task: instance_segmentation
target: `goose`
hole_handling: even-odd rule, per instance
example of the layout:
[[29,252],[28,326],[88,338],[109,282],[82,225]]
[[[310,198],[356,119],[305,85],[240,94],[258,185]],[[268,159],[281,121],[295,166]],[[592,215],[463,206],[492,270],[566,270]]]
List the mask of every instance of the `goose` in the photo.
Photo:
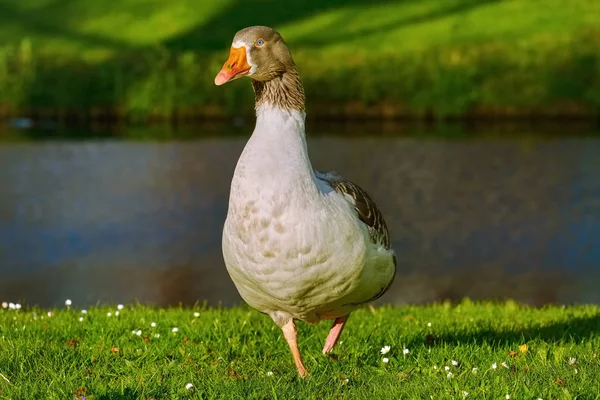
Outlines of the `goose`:
[[231,183],[227,215],[222,233],[222,252],[227,271],[243,300],[254,309],[270,316],[281,329],[291,351],[298,374],[302,378],[308,375],[298,347],[296,320],[314,324],[322,320],[334,320],[324,345],[323,354],[330,352],[336,344],[351,312],[383,295],[393,282],[396,271],[396,258],[391,247],[387,226],[375,203],[363,189],[333,172],[314,171],[309,158],[305,133],[305,95],[297,67],[283,38],[276,30],[263,26],[252,26],[235,33],[228,58],[213,82],[219,86],[244,76],[250,77],[255,96],[256,125],[238,160]]

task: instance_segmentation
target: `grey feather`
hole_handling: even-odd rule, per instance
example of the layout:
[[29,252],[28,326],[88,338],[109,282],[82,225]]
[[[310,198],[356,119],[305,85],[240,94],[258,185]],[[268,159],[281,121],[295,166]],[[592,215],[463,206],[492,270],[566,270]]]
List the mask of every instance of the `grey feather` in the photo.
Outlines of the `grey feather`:
[[366,192],[357,185],[349,181],[343,179],[338,175],[334,173],[328,172],[315,171],[316,177],[329,185],[337,192],[347,197],[354,207],[360,220],[367,226],[372,240],[376,243],[382,244],[386,249],[390,249],[391,247],[388,229],[381,213],[374,202]]

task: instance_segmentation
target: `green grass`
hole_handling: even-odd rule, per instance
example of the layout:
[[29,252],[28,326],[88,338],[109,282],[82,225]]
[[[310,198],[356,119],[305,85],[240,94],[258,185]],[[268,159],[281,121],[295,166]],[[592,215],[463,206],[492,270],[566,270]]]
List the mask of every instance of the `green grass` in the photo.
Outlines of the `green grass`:
[[[86,315],[75,309],[53,310],[55,316],[47,317],[48,310],[0,310],[0,399],[71,399],[87,395],[87,399],[185,399],[189,398],[266,399],[314,399],[318,398],[357,399],[373,398],[458,399],[467,391],[470,399],[504,399],[507,394],[513,399],[600,399],[600,306],[584,306],[531,308],[510,302],[501,304],[465,302],[424,306],[386,307],[353,313],[334,356],[324,356],[320,352],[330,324],[311,326],[299,323],[300,347],[311,376],[303,380],[297,378],[291,355],[279,329],[268,317],[243,307],[230,309],[192,308],[159,309],[140,306],[126,306],[116,318],[114,307],[89,308]],[[390,345],[389,363],[383,363],[380,348]],[[192,383],[195,388],[187,391],[186,383]],[[141,335],[132,334],[132,330],[142,330]]]
[[0,8],[0,114],[31,114],[63,118],[74,116],[90,118],[107,115],[142,122],[153,118],[188,119],[197,116],[220,116],[252,112],[252,92],[246,79],[217,89],[212,80],[227,56],[228,47],[235,32],[246,25],[267,24],[280,30],[292,49],[306,86],[309,115],[327,117],[351,115],[364,117],[399,116],[425,117],[549,115],[592,116],[600,113],[600,2],[593,0],[444,0],[367,1],[363,0],[308,0],[300,2],[283,2],[276,0],[184,0],[173,3],[155,0],[124,0],[119,2],[48,0],[4,0]]

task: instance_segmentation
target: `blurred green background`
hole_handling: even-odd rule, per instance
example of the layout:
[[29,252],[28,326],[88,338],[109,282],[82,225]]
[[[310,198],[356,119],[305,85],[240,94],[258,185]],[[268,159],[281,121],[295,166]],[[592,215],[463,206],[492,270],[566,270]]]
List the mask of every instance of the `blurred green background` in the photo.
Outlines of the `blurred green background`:
[[596,117],[600,111],[600,0],[402,0],[398,1],[330,0],[283,1],[279,0],[123,0],[111,2],[86,0],[0,0],[0,116],[31,116],[39,118],[90,120],[107,118],[139,123],[155,121],[177,121],[251,114],[253,93],[247,81],[242,80],[222,89],[215,87],[212,80],[226,58],[234,32],[249,25],[269,25],[279,30],[289,44],[306,87],[308,116],[326,118],[430,118],[485,117],[504,118],[527,117]]

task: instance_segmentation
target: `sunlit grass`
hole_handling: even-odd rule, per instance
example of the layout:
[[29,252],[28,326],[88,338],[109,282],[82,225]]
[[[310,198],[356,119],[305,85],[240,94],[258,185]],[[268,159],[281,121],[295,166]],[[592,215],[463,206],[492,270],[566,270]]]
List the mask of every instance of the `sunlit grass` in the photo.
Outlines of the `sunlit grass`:
[[[441,2],[433,0],[367,2],[363,1],[331,1],[309,0],[298,6],[291,6],[272,1],[214,1],[186,0],[175,2],[166,2],[155,0],[131,0],[109,3],[82,0],[68,1],[35,0],[31,1],[7,0],[3,2],[5,23],[0,26],[0,36],[3,43],[15,43],[28,36],[42,52],[64,53],[71,44],[83,41],[91,52],[98,47],[110,49],[115,56],[126,47],[141,47],[175,39],[184,42],[186,48],[200,50],[210,49],[216,36],[229,42],[235,26],[241,27],[258,24],[267,24],[279,29],[296,48],[323,46],[343,49],[348,53],[356,50],[370,52],[383,50],[398,53],[415,50],[419,51],[444,46],[498,42],[513,44],[535,41],[539,37],[572,38],[587,28],[597,28],[600,15],[600,3],[593,0],[573,0],[566,4],[560,0],[534,1],[452,0]],[[188,33],[193,30],[221,20],[233,30],[213,30],[197,37]],[[248,10],[254,10],[261,13],[260,18],[241,12]],[[11,18],[12,14],[24,17],[20,19]]]
[[444,304],[426,306],[386,307],[353,313],[333,356],[324,356],[320,352],[330,324],[314,326],[299,324],[300,346],[311,376],[304,380],[297,379],[291,356],[279,329],[268,317],[244,307],[230,309],[184,308],[158,309],[135,305],[89,308],[85,314],[75,304],[61,310],[23,309],[0,309],[0,398],[36,398],[61,399],[87,395],[87,399],[233,398],[255,399],[274,398],[336,398],[353,399],[376,398],[419,398],[454,399],[463,397],[481,399],[526,398],[531,399],[596,398],[600,390],[600,306],[530,308],[513,303],[473,303],[466,301],[458,305]]
[[590,1],[575,1],[566,6],[561,0],[549,0],[541,8],[539,3],[522,1],[475,1],[453,0],[442,2],[431,0],[419,1],[405,1],[367,7],[361,4],[329,11],[307,19],[281,27],[293,40],[302,43],[322,44],[327,48],[351,49],[365,52],[382,51],[394,54],[451,46],[472,46],[497,42],[507,45],[530,43],[541,37],[550,36],[561,41],[576,36],[581,29],[596,27],[600,10],[600,5]]
[[[594,115],[600,111],[600,24],[600,2],[593,0],[558,1],[417,0],[413,1],[315,0],[288,3],[271,0],[185,1],[130,0],[108,3],[93,1],[36,0],[29,2],[6,0],[0,14],[0,115],[5,107],[12,113],[33,109],[51,110],[50,116],[107,114],[140,122],[152,117],[176,119],[193,115],[220,116],[252,112],[252,92],[247,82],[236,82],[224,88],[214,87],[213,78],[227,56],[227,47],[238,28],[264,23],[280,30],[291,47],[305,84],[309,116],[429,116],[440,117],[468,115]],[[32,57],[22,61],[23,42],[28,44]]]

